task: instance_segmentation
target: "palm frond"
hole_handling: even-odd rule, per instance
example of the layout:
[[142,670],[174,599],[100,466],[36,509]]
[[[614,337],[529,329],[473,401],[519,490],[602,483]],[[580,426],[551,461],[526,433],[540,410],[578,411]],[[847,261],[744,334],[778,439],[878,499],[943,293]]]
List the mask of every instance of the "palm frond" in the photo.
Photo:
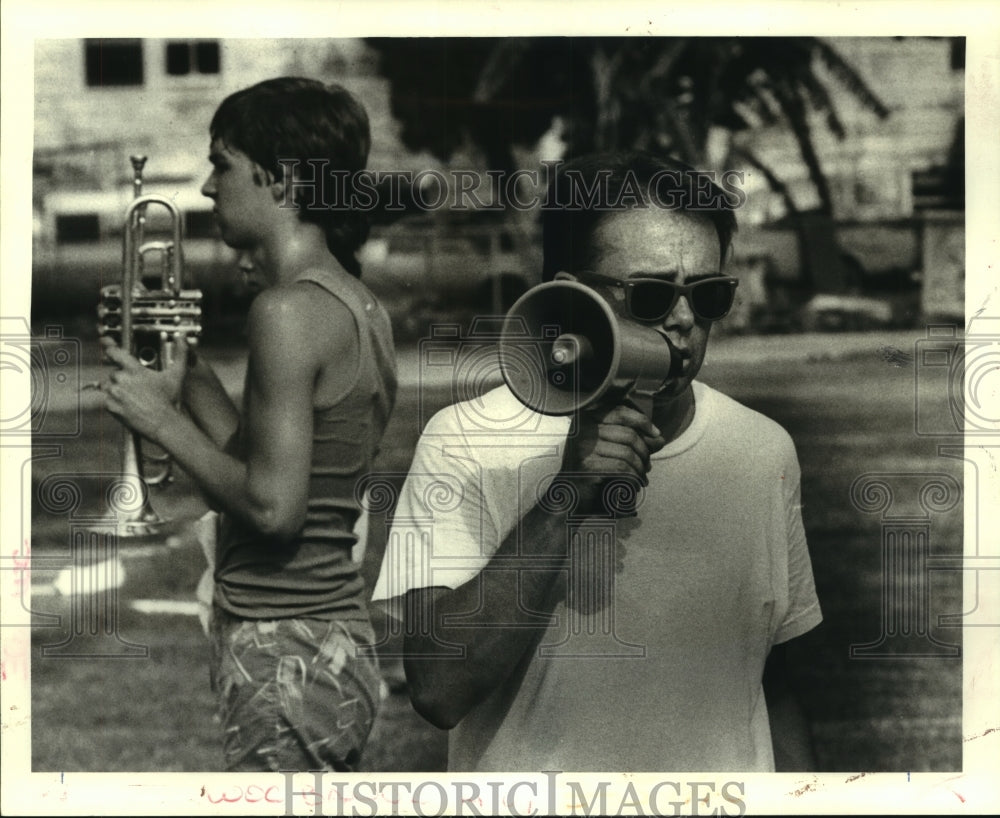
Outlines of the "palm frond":
[[700,165],[703,155],[703,151],[693,133],[682,111],[672,98],[665,98],[662,103],[659,120],[669,135],[675,152],[680,154],[679,158],[695,166]]
[[848,63],[839,54],[831,45],[820,38],[813,38],[814,53],[829,73],[861,103],[864,107],[883,119],[889,116],[890,111],[856,70]]
[[837,139],[843,140],[846,136],[846,130],[833,102],[827,90],[813,74],[809,73],[800,77],[802,90],[806,93],[813,108],[824,115],[827,126]]
[[752,104],[755,110],[761,118],[765,126],[774,125],[782,119],[783,111],[780,103],[776,97],[770,83],[761,80],[752,87]]
[[472,98],[473,102],[482,103],[492,100],[515,72],[529,46],[523,38],[512,37],[502,39],[494,45],[480,74]]
[[776,95],[791,127],[800,151],[801,156],[820,200],[822,210],[826,213],[832,213],[832,198],[827,179],[816,151],[811,128],[808,121],[805,103],[798,88],[790,87],[788,81],[776,83],[775,87]]
[[763,162],[755,153],[748,148],[740,146],[734,146],[732,150],[733,155],[741,159],[749,165],[760,172],[772,190],[781,196],[788,213],[793,215],[799,212],[787,186],[768,165]]

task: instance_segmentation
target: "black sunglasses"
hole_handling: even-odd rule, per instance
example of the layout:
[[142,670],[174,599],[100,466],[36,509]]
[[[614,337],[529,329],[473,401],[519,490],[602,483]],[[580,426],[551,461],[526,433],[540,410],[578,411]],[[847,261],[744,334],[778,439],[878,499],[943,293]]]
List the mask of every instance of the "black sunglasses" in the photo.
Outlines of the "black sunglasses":
[[685,296],[695,315],[704,320],[715,321],[724,318],[732,308],[738,281],[735,277],[714,276],[701,279],[689,284],[680,284],[662,279],[637,277],[622,280],[589,272],[574,274],[585,283],[590,282],[623,288],[626,298],[626,308],[630,317],[638,321],[660,321],[668,316],[681,296]]

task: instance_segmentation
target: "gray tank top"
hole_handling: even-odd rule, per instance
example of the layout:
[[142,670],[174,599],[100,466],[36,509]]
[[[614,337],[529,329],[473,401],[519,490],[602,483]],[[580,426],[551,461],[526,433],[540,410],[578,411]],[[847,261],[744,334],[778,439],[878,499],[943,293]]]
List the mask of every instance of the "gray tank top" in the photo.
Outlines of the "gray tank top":
[[306,518],[301,530],[290,543],[280,545],[225,514],[220,516],[215,577],[216,584],[215,603],[235,616],[250,619],[305,617],[350,619],[367,617],[365,585],[350,551],[358,539],[352,531],[361,511],[355,492],[357,482],[370,473],[395,400],[397,384],[395,357],[390,320],[387,313],[361,281],[320,270],[309,270],[296,279],[296,285],[311,281],[329,292],[348,307],[358,328],[360,359],[354,386],[334,406],[313,412],[313,446]]

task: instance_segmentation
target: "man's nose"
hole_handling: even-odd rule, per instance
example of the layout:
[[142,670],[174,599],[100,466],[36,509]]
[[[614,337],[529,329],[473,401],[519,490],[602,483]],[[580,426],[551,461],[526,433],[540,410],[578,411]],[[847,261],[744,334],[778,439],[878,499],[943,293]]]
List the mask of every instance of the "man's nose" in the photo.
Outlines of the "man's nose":
[[201,187],[200,191],[205,197],[214,198],[216,192],[213,175],[210,174]]
[[664,320],[664,329],[669,330],[678,330],[684,332],[688,331],[694,326],[695,320],[695,316],[686,295],[680,295],[673,307]]

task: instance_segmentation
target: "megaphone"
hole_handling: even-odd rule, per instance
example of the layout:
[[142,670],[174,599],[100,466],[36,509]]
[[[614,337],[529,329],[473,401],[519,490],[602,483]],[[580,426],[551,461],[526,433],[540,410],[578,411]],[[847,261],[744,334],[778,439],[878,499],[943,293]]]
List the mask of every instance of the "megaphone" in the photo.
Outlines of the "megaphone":
[[500,368],[506,384],[522,404],[537,412],[548,415],[569,415],[608,399],[629,400],[648,415],[652,404],[652,395],[680,373],[680,357],[665,336],[654,329],[616,316],[609,303],[591,289],[573,281],[553,281],[531,288],[511,308],[505,318],[498,345]]

